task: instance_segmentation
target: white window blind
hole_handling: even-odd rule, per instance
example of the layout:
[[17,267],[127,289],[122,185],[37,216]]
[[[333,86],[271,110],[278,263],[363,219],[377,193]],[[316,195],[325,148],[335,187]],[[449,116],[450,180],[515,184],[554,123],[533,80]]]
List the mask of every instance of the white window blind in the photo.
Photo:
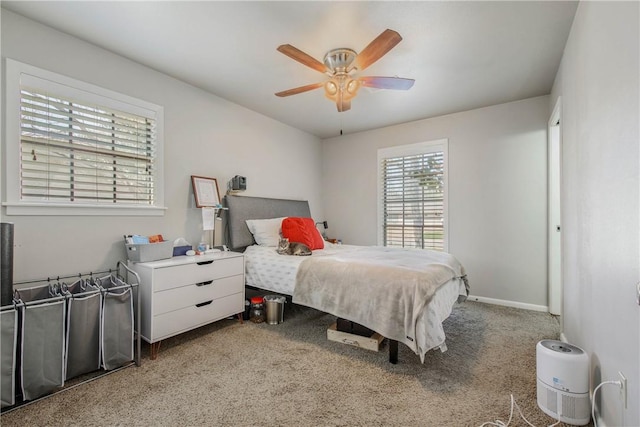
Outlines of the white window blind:
[[153,179],[155,128],[155,120],[120,111],[69,99],[34,88],[21,86],[21,200],[96,203],[116,203],[154,205]]
[[5,203],[8,214],[101,215],[158,215],[163,213],[162,180],[162,132],[163,108],[158,106],[86,83],[7,59],[7,199]]
[[381,156],[380,172],[381,180],[381,219],[382,245],[387,246],[430,249],[442,251],[447,251],[446,240],[445,204],[446,188],[446,151],[438,146],[430,145],[422,152],[415,152],[415,145],[404,154],[401,149],[396,148],[394,153]]

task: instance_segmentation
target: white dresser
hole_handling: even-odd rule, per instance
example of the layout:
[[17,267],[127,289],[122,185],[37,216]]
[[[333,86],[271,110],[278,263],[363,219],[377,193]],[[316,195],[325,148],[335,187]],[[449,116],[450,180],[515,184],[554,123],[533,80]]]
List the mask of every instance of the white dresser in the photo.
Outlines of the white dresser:
[[160,341],[164,339],[215,321],[244,312],[245,291],[244,266],[244,258],[241,253],[231,252],[218,252],[212,254],[174,257],[170,259],[141,263],[130,263],[130,267],[138,273],[141,281],[139,291],[141,314],[141,337],[152,345],[150,358],[155,359]]

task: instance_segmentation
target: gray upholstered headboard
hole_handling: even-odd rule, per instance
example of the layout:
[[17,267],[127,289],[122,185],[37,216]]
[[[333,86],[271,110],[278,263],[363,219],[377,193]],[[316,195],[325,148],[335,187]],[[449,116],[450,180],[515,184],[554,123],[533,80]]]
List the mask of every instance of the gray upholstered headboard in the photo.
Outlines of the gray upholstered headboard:
[[227,224],[229,232],[229,236],[228,245],[231,250],[242,251],[248,246],[255,244],[254,239],[245,222],[248,219],[264,219],[291,216],[292,217],[311,217],[308,201],[254,197],[227,195],[225,198],[225,204],[229,209],[227,212]]

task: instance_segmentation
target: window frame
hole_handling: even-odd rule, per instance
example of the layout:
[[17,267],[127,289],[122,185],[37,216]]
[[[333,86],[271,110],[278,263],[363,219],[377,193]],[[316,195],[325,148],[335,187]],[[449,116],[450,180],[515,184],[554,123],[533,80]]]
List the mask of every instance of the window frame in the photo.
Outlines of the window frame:
[[[5,105],[5,154],[4,163],[6,192],[2,205],[6,208],[6,215],[42,215],[87,216],[95,215],[112,216],[163,216],[166,209],[164,205],[164,159],[163,155],[164,135],[164,108],[157,105],[66,76],[6,58],[5,63],[6,92]],[[108,107],[152,118],[156,121],[156,134],[153,165],[154,205],[118,204],[35,201],[25,201],[21,199],[21,83],[23,76],[27,79],[38,79],[42,85],[49,85],[65,92],[57,95],[72,97]]]
[[382,148],[378,149],[377,154],[377,244],[380,246],[384,245],[384,203],[383,160],[395,157],[403,157],[424,154],[434,152],[443,152],[443,173],[444,177],[443,196],[443,252],[449,252],[448,190],[448,139],[444,138],[436,140]]

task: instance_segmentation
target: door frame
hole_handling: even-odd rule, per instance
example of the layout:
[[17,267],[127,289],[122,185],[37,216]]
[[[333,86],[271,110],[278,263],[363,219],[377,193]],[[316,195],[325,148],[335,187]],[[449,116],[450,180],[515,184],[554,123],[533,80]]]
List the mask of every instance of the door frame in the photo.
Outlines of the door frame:
[[547,278],[548,282],[548,307],[551,314],[560,316],[562,312],[562,240],[561,207],[561,182],[562,148],[561,107],[561,97],[558,97],[548,123],[548,143],[547,147],[548,159],[547,177],[548,181],[548,270]]

